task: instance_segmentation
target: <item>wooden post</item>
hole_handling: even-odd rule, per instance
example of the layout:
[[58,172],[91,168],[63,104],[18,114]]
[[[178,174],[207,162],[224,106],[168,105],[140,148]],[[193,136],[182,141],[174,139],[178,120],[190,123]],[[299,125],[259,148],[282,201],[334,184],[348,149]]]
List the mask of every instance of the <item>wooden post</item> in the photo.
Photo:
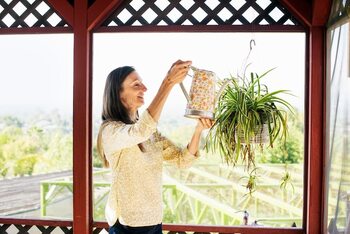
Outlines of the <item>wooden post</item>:
[[309,110],[308,129],[309,133],[308,142],[308,178],[307,189],[308,193],[307,202],[308,207],[307,211],[306,234],[317,234],[321,233],[323,217],[322,207],[324,206],[323,201],[324,161],[324,148],[325,110],[324,106],[325,64],[325,41],[326,29],[322,26],[310,26],[309,43],[309,62]]
[[307,213],[306,233],[313,234],[325,233],[324,227],[327,227],[324,223],[326,201],[324,200],[325,194],[325,149],[326,139],[325,135],[326,123],[326,91],[325,87],[326,83],[326,28],[325,26],[329,17],[332,0],[325,0],[317,2],[314,0],[312,6],[312,22],[309,31],[309,97],[308,142],[308,181],[307,185],[308,197],[307,202],[308,206]]
[[73,116],[73,192],[73,227],[74,233],[85,234],[92,234],[92,228],[93,217],[92,206],[92,165],[91,160],[92,138],[91,103],[92,93],[91,88],[92,84],[91,73],[92,60],[91,58],[92,38],[91,33],[87,30],[88,0],[75,0],[74,5],[74,73]]

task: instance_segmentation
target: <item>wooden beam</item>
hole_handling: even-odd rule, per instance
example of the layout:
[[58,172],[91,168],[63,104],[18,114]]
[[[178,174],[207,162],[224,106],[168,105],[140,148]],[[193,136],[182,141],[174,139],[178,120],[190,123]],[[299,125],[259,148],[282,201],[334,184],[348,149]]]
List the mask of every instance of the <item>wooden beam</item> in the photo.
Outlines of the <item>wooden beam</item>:
[[91,117],[92,113],[92,87],[91,68],[92,60],[91,56],[92,42],[92,35],[87,29],[87,22],[88,0],[75,0],[74,6],[74,76],[73,99],[73,225],[74,233],[85,234],[91,234],[93,217],[92,206],[92,164],[91,160],[92,138],[92,122]]
[[74,24],[73,7],[70,5],[68,1],[62,0],[47,0],[47,1],[51,7],[53,7],[58,14],[71,26],[72,26],[73,28]]
[[19,34],[17,35],[24,34],[48,34],[67,33],[72,33],[73,31],[74,30],[70,27],[34,27],[32,28],[0,28],[0,35],[3,35],[10,34],[14,35]]
[[323,219],[323,192],[324,170],[324,164],[325,152],[324,148],[325,120],[325,110],[324,106],[325,100],[324,88],[325,82],[325,69],[326,63],[325,52],[326,48],[325,44],[326,38],[326,27],[311,27],[309,37],[309,82],[308,87],[309,87],[308,132],[308,163],[307,174],[308,178],[307,189],[307,198],[306,233],[311,234],[317,234],[322,233]]
[[214,232],[221,233],[228,233],[233,234],[231,233],[262,234],[302,234],[305,232],[299,228],[285,228],[263,227],[241,226],[232,227],[228,226],[218,226],[196,225],[181,225],[167,224],[163,224],[163,230],[164,230],[176,233],[190,232],[197,233],[210,233]]
[[[286,228],[262,227],[240,226],[230,226],[208,225],[191,225],[185,224],[187,225],[171,224],[163,224],[163,231],[168,231],[176,233],[184,233],[188,232],[199,233],[209,233],[213,232],[224,233],[238,233],[261,234],[301,234],[306,233],[302,229],[298,228]],[[109,225],[105,222],[94,222],[94,227],[108,229]]]
[[305,0],[279,0],[280,3],[285,7],[286,7],[288,11],[292,13],[293,16],[297,19],[305,26],[311,26],[312,20],[312,13],[311,4],[309,1]]
[[93,5],[89,8],[88,13],[88,30],[90,31],[96,28],[101,25],[106,18],[121,4],[123,0],[96,0]]
[[315,26],[323,26],[327,23],[331,9],[332,0],[325,0],[319,1],[313,0],[312,9],[312,25]]
[[[205,32],[252,32],[252,25],[220,25],[220,27],[213,25],[170,25],[164,26],[146,25],[143,26],[101,26],[94,30],[94,32],[115,32],[113,33],[127,32],[133,33],[146,32]],[[254,32],[264,32],[268,33],[277,32],[282,32],[286,33],[293,32],[305,32],[305,27],[298,25],[258,25],[254,27]]]
[[1,218],[0,219],[0,224],[7,224],[20,225],[39,226],[44,226],[63,227],[72,227],[73,223],[72,221],[54,220],[35,219],[19,218],[15,218],[3,217]]

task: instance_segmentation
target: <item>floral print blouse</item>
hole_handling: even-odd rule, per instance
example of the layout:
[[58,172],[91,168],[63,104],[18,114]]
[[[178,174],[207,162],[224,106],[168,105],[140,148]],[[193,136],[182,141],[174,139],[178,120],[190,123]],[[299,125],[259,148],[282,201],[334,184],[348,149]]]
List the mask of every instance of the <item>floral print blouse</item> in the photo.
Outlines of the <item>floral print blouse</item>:
[[[114,225],[117,220],[124,225],[132,226],[134,227],[155,225],[162,222],[162,174],[163,160],[173,162],[180,168],[189,167],[198,156],[190,153],[187,148],[182,149],[176,146],[170,141],[159,133],[156,128],[157,124],[146,109],[135,124],[126,124],[122,122],[114,121],[106,122],[101,125],[99,133],[98,142],[104,153],[112,171],[112,178],[110,190],[105,210],[106,219],[110,226]],[[142,143],[142,151],[138,144]]]

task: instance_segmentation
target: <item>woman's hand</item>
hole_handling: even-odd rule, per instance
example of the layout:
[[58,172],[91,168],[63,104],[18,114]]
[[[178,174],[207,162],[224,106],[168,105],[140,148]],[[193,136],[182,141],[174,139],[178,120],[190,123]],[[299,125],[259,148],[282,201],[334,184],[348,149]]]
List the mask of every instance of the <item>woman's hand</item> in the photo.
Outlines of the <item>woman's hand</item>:
[[167,76],[166,77],[163,81],[155,97],[148,108],[148,110],[150,114],[156,122],[158,121],[164,105],[170,92],[174,86],[176,84],[181,82],[185,77],[189,69],[189,66],[193,63],[190,61],[183,61],[179,60],[173,64],[168,72]]
[[211,128],[213,126],[214,122],[213,120],[206,118],[202,118],[198,119],[198,124],[197,122],[196,130],[202,132],[203,130]]
[[165,80],[166,81],[170,84],[173,85],[177,84],[183,81],[185,78],[190,68],[190,66],[192,63],[192,61],[185,61],[179,60],[172,64],[172,65],[168,72],[166,77]]

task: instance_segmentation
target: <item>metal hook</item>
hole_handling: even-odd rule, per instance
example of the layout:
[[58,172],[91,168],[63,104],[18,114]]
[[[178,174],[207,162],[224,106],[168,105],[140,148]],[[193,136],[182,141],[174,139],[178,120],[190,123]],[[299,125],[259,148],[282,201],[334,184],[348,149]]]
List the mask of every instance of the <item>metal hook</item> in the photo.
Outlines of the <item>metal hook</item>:
[[251,39],[250,42],[250,52],[253,48],[253,45],[256,46],[255,40],[253,39]]
[[253,47],[254,46],[256,46],[256,43],[254,39],[251,39],[250,42],[250,49],[245,59],[243,65],[242,63],[242,68],[241,68],[243,71],[242,77],[245,77],[246,72],[247,68],[247,64],[251,54]]

